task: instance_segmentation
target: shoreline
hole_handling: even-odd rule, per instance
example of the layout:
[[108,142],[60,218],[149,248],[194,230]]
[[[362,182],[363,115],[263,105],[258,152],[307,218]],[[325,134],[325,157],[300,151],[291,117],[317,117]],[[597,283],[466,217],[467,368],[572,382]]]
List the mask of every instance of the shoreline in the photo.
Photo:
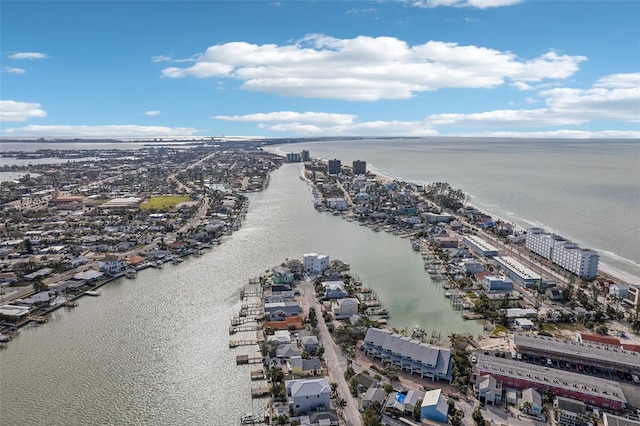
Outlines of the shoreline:
[[[614,252],[593,248],[600,255],[600,261],[597,269],[604,274],[611,276],[619,280],[629,284],[640,283],[640,275],[620,269],[603,260],[603,253],[611,254],[609,256],[619,258],[621,262],[629,262],[639,269],[640,267],[634,261],[623,257]],[[504,214],[496,213],[483,207],[476,205],[470,200],[467,205],[473,205],[488,214],[497,219],[509,223],[522,230],[527,230],[515,221],[529,223],[533,227],[542,227],[546,231],[562,235],[562,233],[552,228],[540,224],[536,221],[521,217],[517,218],[506,218]],[[410,184],[415,184],[424,185],[429,182],[399,179],[383,172],[376,168],[374,164],[368,163],[366,168],[369,172],[382,180],[387,182],[392,181],[404,182]],[[282,156],[286,156],[286,152],[281,149],[287,145],[273,145],[266,147],[262,147],[265,151]],[[474,195],[468,194],[471,200]],[[319,157],[311,157],[315,159],[322,159]]]

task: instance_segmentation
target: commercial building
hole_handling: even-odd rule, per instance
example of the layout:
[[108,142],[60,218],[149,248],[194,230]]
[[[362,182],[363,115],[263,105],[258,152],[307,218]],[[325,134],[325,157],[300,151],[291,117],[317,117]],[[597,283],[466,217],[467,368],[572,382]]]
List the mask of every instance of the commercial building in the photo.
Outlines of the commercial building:
[[498,249],[488,243],[482,239],[476,236],[464,236],[462,239],[463,244],[464,244],[473,250],[479,255],[483,257],[491,257],[499,255]]
[[540,228],[528,228],[525,246],[526,248],[566,270],[578,276],[591,280],[597,276],[597,272],[599,256],[595,251],[578,247],[578,245],[557,235],[548,233]]
[[519,390],[533,388],[542,393],[546,390],[553,392],[556,396],[564,397],[580,401],[593,406],[615,411],[620,411],[626,407],[627,401],[622,389],[618,383],[586,375],[513,360],[500,358],[479,354],[477,362],[474,367],[472,379],[477,381],[482,376],[490,375],[500,382],[503,388],[514,388]]
[[341,161],[337,159],[333,159],[328,161],[328,174],[332,175],[330,174],[336,175],[340,173],[341,171]]
[[356,160],[354,160],[352,164],[353,174],[354,175],[365,175],[366,173],[366,161]]
[[401,370],[410,372],[418,375],[422,378],[426,377],[436,380],[444,380],[451,381],[452,356],[449,349],[435,347],[422,342],[390,331],[376,328],[369,328],[364,340],[363,349],[367,355],[384,361],[401,368]]
[[518,352],[530,356],[544,358],[550,358],[554,361],[592,367],[624,373],[634,372],[640,370],[640,353],[628,350],[613,347],[609,345],[602,345],[595,343],[571,341],[527,333],[515,332],[514,337],[514,346]]
[[530,287],[542,281],[541,276],[535,273],[530,269],[526,267],[511,257],[507,256],[498,256],[493,258],[494,264],[503,271],[516,283],[523,286]]

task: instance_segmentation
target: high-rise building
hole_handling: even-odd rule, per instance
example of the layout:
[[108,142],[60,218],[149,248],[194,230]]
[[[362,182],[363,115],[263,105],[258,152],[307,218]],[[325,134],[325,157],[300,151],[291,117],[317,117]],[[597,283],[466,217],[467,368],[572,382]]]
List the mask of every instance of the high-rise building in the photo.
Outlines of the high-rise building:
[[305,162],[310,161],[310,152],[307,150],[303,150],[301,153],[302,161]]
[[328,161],[328,173],[336,175],[340,173],[341,169],[341,161],[337,159],[333,159]]
[[365,175],[366,173],[366,161],[356,160],[352,163],[353,174],[356,175]]

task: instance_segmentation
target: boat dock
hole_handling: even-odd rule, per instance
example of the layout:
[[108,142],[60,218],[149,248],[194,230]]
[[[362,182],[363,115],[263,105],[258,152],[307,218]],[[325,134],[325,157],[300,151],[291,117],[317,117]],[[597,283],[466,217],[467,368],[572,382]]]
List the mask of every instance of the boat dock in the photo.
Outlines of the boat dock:
[[264,341],[264,339],[242,339],[240,340],[233,340],[229,341],[229,348],[234,348],[242,346],[256,345]]
[[263,380],[266,378],[264,370],[256,370],[251,372],[251,380]]
[[239,356],[236,356],[236,365],[253,364],[262,363],[264,358],[257,356],[241,355],[237,355]]
[[251,391],[251,397],[254,398],[265,397],[270,395],[270,387],[266,386],[268,387],[262,387],[252,388]]
[[257,331],[261,329],[262,328],[259,324],[256,324],[252,325],[246,325],[230,326],[229,329],[229,334],[232,335],[239,332],[253,331]]

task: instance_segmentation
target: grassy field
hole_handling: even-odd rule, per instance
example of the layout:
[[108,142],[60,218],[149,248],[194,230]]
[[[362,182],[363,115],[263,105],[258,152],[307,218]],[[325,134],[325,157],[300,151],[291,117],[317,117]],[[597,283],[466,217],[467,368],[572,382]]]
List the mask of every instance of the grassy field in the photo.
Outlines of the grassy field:
[[171,208],[178,204],[182,202],[190,201],[190,197],[187,195],[175,195],[171,196],[162,196],[152,197],[147,201],[141,204],[141,208],[147,210],[159,210]]

